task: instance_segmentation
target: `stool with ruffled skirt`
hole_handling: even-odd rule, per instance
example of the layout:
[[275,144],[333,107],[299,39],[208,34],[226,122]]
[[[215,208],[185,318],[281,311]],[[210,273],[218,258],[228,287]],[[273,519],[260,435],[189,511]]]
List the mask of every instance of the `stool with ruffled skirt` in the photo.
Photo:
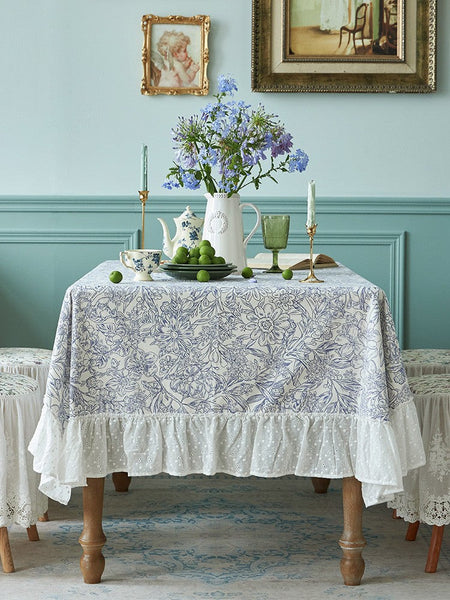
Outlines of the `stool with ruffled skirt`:
[[14,572],[14,565],[8,535],[8,527],[15,523],[26,528],[30,541],[38,541],[39,537],[36,526],[39,516],[45,513],[48,507],[48,498],[38,490],[40,477],[33,469],[33,458],[27,448],[35,430],[42,408],[42,400],[38,382],[34,379],[24,375],[0,372],[0,558],[4,572]]
[[[52,351],[48,349],[33,347],[0,347],[0,372],[25,375],[37,380],[40,388],[41,399],[42,401],[46,390],[46,384],[48,376]],[[39,521],[49,521],[48,512],[40,516]]]
[[444,531],[444,527],[450,523],[450,374],[443,373],[407,378],[414,397],[421,429],[423,442],[427,461],[425,465],[408,473],[404,478],[404,491],[396,495],[387,505],[396,510],[397,517],[405,519],[409,524],[405,540],[415,541],[420,522],[433,526],[425,572],[432,573],[436,572]]

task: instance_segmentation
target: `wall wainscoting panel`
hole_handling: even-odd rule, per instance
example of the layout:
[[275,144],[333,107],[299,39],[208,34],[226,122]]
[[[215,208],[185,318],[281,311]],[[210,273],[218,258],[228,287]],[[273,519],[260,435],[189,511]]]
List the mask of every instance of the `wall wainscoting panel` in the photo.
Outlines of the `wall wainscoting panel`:
[[[0,245],[2,256],[0,263],[0,345],[32,345],[51,346],[62,300],[68,286],[100,262],[118,258],[120,250],[139,246],[141,222],[141,204],[136,192],[136,196],[66,196],[0,196]],[[326,198],[316,197],[318,227],[313,251],[328,254],[382,288],[389,300],[398,335],[403,347],[449,347],[450,333],[448,306],[450,299],[450,279],[446,262],[450,252],[450,198]],[[203,216],[206,203],[202,193],[182,190],[183,195],[151,196],[146,205],[145,235],[146,247],[162,247],[162,228],[155,217],[165,218],[172,236],[175,232],[174,220],[188,204],[199,216]],[[242,200],[255,203],[263,214],[289,214],[291,218],[289,242],[286,252],[308,252],[309,246],[305,230],[306,210],[306,197],[259,196],[254,193],[242,196]],[[260,229],[248,244],[248,257],[264,250]],[[244,232],[248,232],[254,222],[254,211],[243,209]]]
[[104,260],[118,257],[119,251],[139,247],[139,229],[101,229],[94,230],[56,229],[20,229],[0,230],[0,250],[2,257],[0,264],[0,278],[2,282],[0,290],[0,314],[1,318],[0,339],[0,346],[29,346],[52,347],[60,308],[65,291],[70,284]]
[[[0,212],[58,212],[141,213],[141,204],[137,196],[23,196],[0,196]],[[323,214],[379,214],[450,215],[450,198],[415,198],[387,197],[381,198],[363,197],[359,198],[331,197],[316,197],[318,210]],[[306,196],[290,197],[272,197],[256,195],[254,191],[251,195],[241,194],[241,198],[257,204],[262,212],[282,213],[286,211],[290,214],[295,213],[306,214]],[[202,193],[186,191],[185,196],[155,196],[150,193],[146,208],[157,214],[179,207],[181,211],[188,204],[196,211],[203,212],[206,203]]]
[[18,230],[0,231],[0,243],[41,244],[48,244],[52,245],[63,244],[77,244],[102,245],[109,244],[120,245],[123,250],[130,249],[138,247],[140,234],[139,228],[133,231],[109,231],[105,230],[101,231],[96,230],[88,231],[86,230],[82,231],[68,230],[54,231],[50,230],[46,231]]

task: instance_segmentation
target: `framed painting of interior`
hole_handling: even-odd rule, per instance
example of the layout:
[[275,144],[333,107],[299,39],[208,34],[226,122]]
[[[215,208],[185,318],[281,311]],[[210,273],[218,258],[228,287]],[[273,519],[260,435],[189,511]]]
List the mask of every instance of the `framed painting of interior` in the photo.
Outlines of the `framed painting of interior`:
[[262,92],[431,92],[436,90],[436,0],[253,0],[252,29],[252,90]]
[[141,93],[145,95],[167,94],[172,95],[185,94],[208,95],[209,83],[207,77],[207,68],[209,60],[208,37],[210,26],[210,16],[200,15],[189,17],[171,15],[163,17],[150,14],[142,16],[142,30],[144,34],[144,43],[142,51],[142,58],[144,74],[141,85]]

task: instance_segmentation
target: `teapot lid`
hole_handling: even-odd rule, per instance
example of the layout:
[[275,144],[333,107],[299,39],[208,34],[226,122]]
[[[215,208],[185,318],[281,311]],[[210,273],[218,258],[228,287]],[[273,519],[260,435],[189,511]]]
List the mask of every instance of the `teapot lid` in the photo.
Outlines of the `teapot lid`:
[[176,221],[181,220],[179,221],[193,220],[200,219],[192,210],[190,206],[188,204],[182,214],[175,218]]
[[196,217],[195,213],[194,213],[189,205],[187,205],[183,213],[181,214],[185,217],[189,216],[193,216]]

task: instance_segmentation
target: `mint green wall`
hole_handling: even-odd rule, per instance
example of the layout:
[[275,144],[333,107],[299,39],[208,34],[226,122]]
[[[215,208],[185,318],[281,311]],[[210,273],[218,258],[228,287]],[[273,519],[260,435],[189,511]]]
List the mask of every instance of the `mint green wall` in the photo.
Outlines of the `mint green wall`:
[[78,0],[72,3],[65,0],[0,0],[0,73],[1,77],[0,112],[1,167],[0,194],[126,195],[135,193],[139,183],[140,146],[143,141],[149,144],[151,185],[153,194],[166,194],[161,185],[172,158],[170,130],[179,114],[189,115],[204,105],[207,99],[193,96],[171,97],[165,96],[147,97],[140,95],[142,33],[140,27],[141,16],[146,13],[191,15],[207,13],[211,18],[209,77],[214,88],[218,73],[232,73],[239,82],[241,96],[252,103],[263,102],[267,108],[279,114],[293,134],[297,145],[303,147],[312,158],[308,172],[303,176],[281,178],[278,185],[267,182],[262,192],[268,195],[292,196],[306,193],[306,178],[316,179],[318,194],[329,197],[450,197],[450,178],[446,177],[450,140],[449,91],[450,55],[450,2],[439,1],[438,22],[438,92],[434,94],[311,94],[251,93],[250,88],[251,60],[251,20],[252,4],[250,0],[213,1],[209,0]]
[[[128,0],[124,2],[105,0],[39,0],[0,0],[0,74],[2,85],[0,105],[0,345],[37,344],[50,346],[64,290],[71,282],[103,259],[116,257],[120,249],[136,243],[140,218],[137,191],[140,179],[140,148],[143,141],[149,145],[151,205],[147,225],[156,244],[161,240],[155,215],[176,216],[189,203],[202,212],[203,194],[181,190],[175,194],[160,187],[172,159],[170,130],[179,114],[190,115],[213,97],[140,95],[142,33],[139,24],[143,13],[211,16],[209,79],[214,92],[217,74],[230,72],[239,81],[240,97],[254,104],[260,102],[280,116],[294,136],[295,144],[307,151],[311,158],[307,173],[281,176],[278,184],[267,183],[259,193],[247,190],[265,212],[290,211],[296,223],[289,250],[306,250],[303,229],[307,180],[316,179],[320,247],[386,289],[404,346],[450,346],[449,299],[449,267],[437,265],[438,258],[450,256],[449,230],[450,178],[448,167],[450,142],[449,38],[450,2],[438,2],[438,91],[433,94],[257,94],[250,91],[251,53],[251,1]],[[260,235],[248,252],[259,250]],[[20,274],[16,270],[17,261],[24,266]]]

